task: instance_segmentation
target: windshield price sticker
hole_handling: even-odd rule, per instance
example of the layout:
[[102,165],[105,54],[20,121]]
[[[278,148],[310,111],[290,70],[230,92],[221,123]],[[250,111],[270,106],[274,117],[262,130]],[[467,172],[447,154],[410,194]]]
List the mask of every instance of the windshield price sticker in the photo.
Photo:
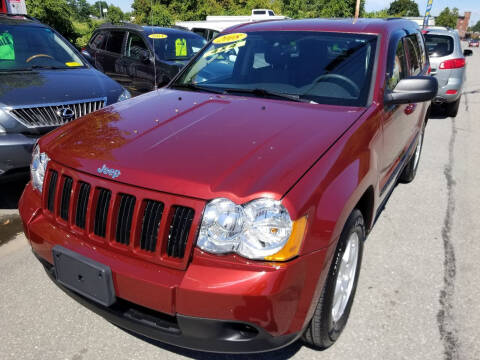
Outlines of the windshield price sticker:
[[14,42],[11,34],[7,32],[5,32],[0,34],[0,60],[15,60]]
[[231,33],[233,34],[229,34],[221,36],[213,40],[213,43],[216,44],[222,44],[234,42],[238,41],[243,40],[248,37],[246,33]]
[[147,37],[154,39],[163,39],[167,38],[167,35],[165,34],[151,34]]
[[64,64],[70,67],[78,67],[83,65],[77,62],[67,62]]
[[207,57],[220,53],[227,52],[236,48],[242,47],[246,45],[246,41],[240,41],[242,42],[238,42],[224,46],[211,50],[207,52],[203,55],[203,57]]

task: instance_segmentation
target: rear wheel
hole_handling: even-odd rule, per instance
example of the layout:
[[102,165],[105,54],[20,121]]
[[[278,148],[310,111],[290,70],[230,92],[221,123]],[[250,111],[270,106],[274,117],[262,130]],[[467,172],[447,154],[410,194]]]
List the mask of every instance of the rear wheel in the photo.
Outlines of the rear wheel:
[[325,349],[332,345],[338,338],[346,325],[352,305],[358,281],[363,251],[363,245],[365,238],[365,228],[362,213],[358,210],[354,210],[349,217],[345,225],[339,240],[335,254],[320,298],[318,302],[312,319],[303,336],[303,340],[312,347],[319,349]]
[[410,183],[415,178],[418,167],[423,146],[423,142],[425,129],[425,125],[423,125],[414,153],[411,158],[407,164],[404,168],[398,180],[403,183]]
[[447,104],[446,108],[447,116],[450,117],[455,117],[457,116],[460,104],[460,98],[461,100],[460,96],[455,102],[449,103]]

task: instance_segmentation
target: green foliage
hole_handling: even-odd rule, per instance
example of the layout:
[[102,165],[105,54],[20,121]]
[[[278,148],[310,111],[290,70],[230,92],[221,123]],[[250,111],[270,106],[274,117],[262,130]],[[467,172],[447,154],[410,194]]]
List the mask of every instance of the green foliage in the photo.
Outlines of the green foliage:
[[478,21],[475,25],[470,28],[470,31],[475,32],[480,32],[480,21]]
[[368,18],[386,18],[390,17],[390,16],[387,9],[382,9],[382,10],[370,12],[365,12],[363,15],[363,17]]
[[414,16],[412,17],[420,16],[418,5],[415,1],[411,0],[396,0],[392,2],[391,2],[390,6],[388,10],[388,14],[391,16]]
[[93,33],[95,29],[99,27],[104,21],[100,20],[92,20],[88,20],[83,22],[77,21],[73,21],[73,25],[76,35],[77,33],[77,37],[75,40],[74,44],[77,48],[81,48],[86,46]]
[[458,8],[453,8],[451,11],[448,6],[436,17],[435,21],[435,25],[442,26],[450,28],[456,28],[457,21],[459,15]]
[[118,7],[111,5],[108,7],[108,11],[106,17],[107,21],[113,24],[118,24],[122,22],[124,15],[121,9]]
[[[353,17],[355,13],[356,0],[345,0],[341,1],[335,0],[318,0],[307,2],[303,0],[283,0],[283,4],[281,13],[294,18],[302,18],[306,17],[310,18],[321,17],[333,17],[337,18],[342,17]],[[364,15],[364,8],[365,0],[362,0],[360,8],[360,16]]]
[[76,36],[71,20],[72,12],[70,7],[66,0],[26,0],[27,10],[28,14],[37,18],[44,23],[54,28],[70,41],[72,42],[75,40]]

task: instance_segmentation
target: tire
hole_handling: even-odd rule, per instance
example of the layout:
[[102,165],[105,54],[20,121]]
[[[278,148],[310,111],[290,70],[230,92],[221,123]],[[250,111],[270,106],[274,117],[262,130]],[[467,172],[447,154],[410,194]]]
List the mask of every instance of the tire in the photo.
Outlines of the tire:
[[[350,215],[345,225],[341,235],[330,267],[328,276],[312,318],[303,336],[303,340],[313,348],[321,350],[330,347],[338,338],[345,327],[348,319],[353,302],[358,281],[360,270],[363,251],[363,245],[365,238],[365,227],[363,217],[360,211],[355,209]],[[356,250],[356,265],[351,269],[355,268],[355,272],[350,271],[350,279],[347,294],[341,291],[345,296],[340,298],[345,300],[340,301],[340,306],[334,306],[339,304],[335,297],[337,281],[339,274],[345,274],[344,269],[348,269],[343,258],[344,254],[349,254],[354,255],[354,247]]]
[[446,115],[449,117],[456,117],[458,113],[461,98],[459,97],[456,101],[452,103],[448,103],[446,106]]
[[404,168],[399,178],[399,182],[404,183],[409,183],[413,181],[416,175],[418,167],[423,146],[423,142],[425,130],[425,125],[423,125],[415,151],[412,155],[410,159]]

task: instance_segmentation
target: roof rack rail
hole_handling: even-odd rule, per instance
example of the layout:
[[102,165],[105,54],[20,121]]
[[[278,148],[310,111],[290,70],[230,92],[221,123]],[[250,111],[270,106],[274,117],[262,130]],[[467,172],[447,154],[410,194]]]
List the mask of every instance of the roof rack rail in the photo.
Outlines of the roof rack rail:
[[109,22],[105,23],[104,23],[98,27],[101,28],[117,28],[115,27],[122,28],[128,28],[132,29],[143,30],[143,27],[140,25],[129,23],[113,24]]
[[390,17],[386,18],[386,20],[405,20],[404,18],[400,17]]

